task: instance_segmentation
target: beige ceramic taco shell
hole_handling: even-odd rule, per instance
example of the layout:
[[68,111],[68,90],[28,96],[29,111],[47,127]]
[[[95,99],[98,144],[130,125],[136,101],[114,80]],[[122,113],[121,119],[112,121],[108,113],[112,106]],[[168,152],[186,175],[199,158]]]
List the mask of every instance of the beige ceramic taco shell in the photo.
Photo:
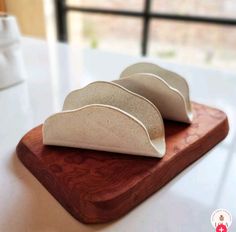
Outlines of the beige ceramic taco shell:
[[158,109],[162,115],[163,118],[182,122],[191,123],[192,119],[192,113],[187,106],[184,98],[182,94],[176,89],[171,87],[168,83],[158,76],[153,74],[143,73],[138,73],[128,76],[121,78],[123,79],[115,80],[114,82],[146,98],[152,102]]
[[190,99],[189,94],[189,89],[187,81],[181,76],[176,73],[173,72],[163,68],[155,64],[151,63],[144,62],[140,62],[129,66],[121,73],[120,78],[120,79],[125,78],[134,74],[141,73],[146,73],[153,74],[164,80],[169,86],[170,88],[175,89],[183,96],[185,106],[185,110],[187,114],[188,118],[188,121],[184,120],[184,122],[186,122],[190,123],[192,120],[192,111]]
[[88,105],[78,109],[60,112],[49,117],[45,122],[43,126],[43,143],[46,145],[53,145],[74,147],[99,150],[129,154],[158,157],[162,157],[165,153],[165,149],[163,146],[163,142],[158,138],[151,139],[147,130],[143,124],[137,119],[123,110],[112,106],[97,104]]

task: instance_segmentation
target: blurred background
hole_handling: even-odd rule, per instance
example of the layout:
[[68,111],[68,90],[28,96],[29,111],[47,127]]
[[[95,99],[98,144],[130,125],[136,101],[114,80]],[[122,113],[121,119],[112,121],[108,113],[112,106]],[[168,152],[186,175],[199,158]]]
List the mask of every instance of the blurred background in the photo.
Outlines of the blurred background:
[[23,35],[36,37],[52,41],[60,41],[78,45],[81,48],[91,48],[110,52],[121,53],[131,55],[140,55],[156,57],[179,63],[193,64],[197,66],[203,66],[208,68],[234,70],[236,69],[236,0],[125,0],[24,0],[0,0],[0,10],[16,16],[21,31]]

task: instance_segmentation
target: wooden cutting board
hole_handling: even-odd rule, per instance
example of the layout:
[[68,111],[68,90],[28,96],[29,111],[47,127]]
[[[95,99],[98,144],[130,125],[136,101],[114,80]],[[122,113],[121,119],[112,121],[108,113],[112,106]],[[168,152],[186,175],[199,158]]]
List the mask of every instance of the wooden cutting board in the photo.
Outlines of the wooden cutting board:
[[194,120],[191,125],[175,122],[165,121],[165,127],[167,147],[167,152],[163,159],[128,155],[99,151],[53,146],[44,146],[42,143],[42,127],[41,125],[31,130],[22,138],[17,147],[17,153],[19,158],[30,171],[61,204],[68,212],[81,222],[88,223],[100,223],[107,222],[120,217],[129,211],[162,187],[188,166],[202,156],[210,149],[222,140],[228,134],[228,121],[225,113],[217,109],[195,103],[193,103]]

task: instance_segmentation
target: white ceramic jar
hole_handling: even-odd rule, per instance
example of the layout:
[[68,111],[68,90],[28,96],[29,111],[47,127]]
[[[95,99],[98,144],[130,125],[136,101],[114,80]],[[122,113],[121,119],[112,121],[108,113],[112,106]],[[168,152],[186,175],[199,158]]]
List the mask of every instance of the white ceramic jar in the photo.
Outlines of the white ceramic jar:
[[10,86],[20,82],[24,79],[25,75],[21,50],[20,47],[20,34],[15,17],[5,14],[0,14],[0,89],[6,88]]

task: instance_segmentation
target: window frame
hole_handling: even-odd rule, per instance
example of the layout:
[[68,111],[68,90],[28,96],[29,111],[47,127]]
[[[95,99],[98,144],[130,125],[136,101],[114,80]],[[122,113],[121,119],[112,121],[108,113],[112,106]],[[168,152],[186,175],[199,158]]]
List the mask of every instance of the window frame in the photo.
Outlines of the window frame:
[[143,11],[120,10],[116,10],[103,8],[89,7],[69,6],[66,4],[66,0],[55,0],[56,20],[57,34],[57,38],[59,41],[66,42],[68,41],[67,24],[67,12],[71,11],[75,12],[86,13],[100,14],[107,15],[107,14],[127,17],[137,17],[142,18],[143,23],[142,28],[141,51],[141,55],[146,56],[147,54],[149,37],[150,21],[153,19],[180,21],[199,23],[215,24],[220,25],[232,26],[236,26],[236,17],[235,19],[219,17],[213,17],[190,15],[183,15],[168,13],[160,13],[151,11],[151,0],[144,0],[144,6]]

